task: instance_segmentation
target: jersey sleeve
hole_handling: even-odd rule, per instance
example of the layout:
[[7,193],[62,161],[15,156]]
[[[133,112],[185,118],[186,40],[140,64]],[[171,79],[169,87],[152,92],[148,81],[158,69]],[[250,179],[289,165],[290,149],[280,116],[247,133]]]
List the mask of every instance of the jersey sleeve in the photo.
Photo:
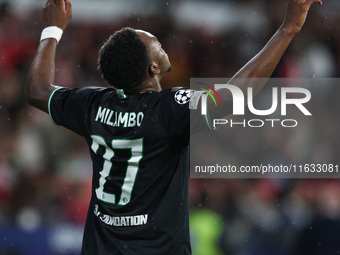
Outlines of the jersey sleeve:
[[[165,90],[159,93],[159,98],[158,103],[159,105],[157,115],[160,123],[169,135],[173,136],[177,134],[188,133],[193,130],[200,130],[205,126],[204,119],[200,114],[200,111],[194,111],[189,109],[189,105],[190,99],[194,92],[193,90],[185,88],[176,87],[171,89]],[[195,125],[195,129],[191,128]]]
[[61,125],[81,135],[87,135],[87,121],[90,107],[95,97],[98,93],[96,92],[103,90],[103,88],[88,87],[82,88],[68,89],[70,88],[57,87],[51,94],[48,101],[48,109],[49,115],[53,123],[57,125]]

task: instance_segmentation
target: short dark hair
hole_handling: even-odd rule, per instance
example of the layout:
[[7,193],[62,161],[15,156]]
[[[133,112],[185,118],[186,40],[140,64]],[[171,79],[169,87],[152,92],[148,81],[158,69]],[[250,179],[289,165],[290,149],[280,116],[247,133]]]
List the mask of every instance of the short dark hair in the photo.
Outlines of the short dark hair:
[[99,53],[98,64],[98,68],[102,73],[103,78],[112,86],[121,89],[130,89],[141,84],[146,78],[147,70],[149,63],[149,59],[146,45],[142,42],[134,29],[128,27],[117,31],[112,35],[109,38],[101,48]]

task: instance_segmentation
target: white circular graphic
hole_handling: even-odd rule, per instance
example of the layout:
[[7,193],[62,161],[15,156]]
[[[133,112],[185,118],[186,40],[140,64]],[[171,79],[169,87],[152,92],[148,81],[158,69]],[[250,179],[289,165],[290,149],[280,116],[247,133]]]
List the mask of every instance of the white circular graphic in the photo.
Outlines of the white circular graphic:
[[181,89],[177,91],[174,96],[175,101],[179,104],[185,104],[189,102],[190,101],[190,97],[191,97],[194,91],[190,89]]

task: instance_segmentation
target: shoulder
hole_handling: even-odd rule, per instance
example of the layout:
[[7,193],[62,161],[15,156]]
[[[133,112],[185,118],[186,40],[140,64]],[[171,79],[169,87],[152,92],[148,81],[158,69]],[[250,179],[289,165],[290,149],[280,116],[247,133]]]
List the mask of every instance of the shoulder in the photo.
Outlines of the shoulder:
[[68,99],[77,100],[88,100],[92,98],[101,98],[107,96],[118,96],[118,92],[114,89],[113,88],[101,87],[90,87],[72,88],[60,87],[56,87],[56,89],[52,91],[51,95],[50,96],[50,100],[64,100]]
[[172,87],[174,88],[167,89],[160,92],[159,95],[160,98],[168,99],[168,100],[178,104],[181,105],[187,105],[185,104],[189,103],[190,99],[194,92],[193,90],[188,88],[182,87]]
[[104,87],[96,87],[92,86],[90,87],[71,88],[63,87],[56,87],[52,93],[54,92],[63,93],[67,93],[84,94],[93,94],[108,93],[112,92],[116,93],[116,90],[112,88]]

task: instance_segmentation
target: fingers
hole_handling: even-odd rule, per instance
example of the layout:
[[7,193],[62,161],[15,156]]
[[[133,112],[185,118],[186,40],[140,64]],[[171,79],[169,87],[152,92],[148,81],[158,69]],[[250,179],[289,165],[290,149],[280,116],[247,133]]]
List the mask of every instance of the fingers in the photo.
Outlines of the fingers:
[[54,1],[56,5],[56,6],[61,7],[59,6],[64,6],[64,0],[54,0]]
[[314,3],[319,3],[317,4],[322,5],[322,1],[320,0],[306,0],[305,4],[309,6],[309,7]]
[[47,0],[45,4],[45,8],[46,7],[52,3],[54,1],[52,0]]
[[65,10],[68,12],[70,12],[72,8],[72,5],[70,0],[64,0],[65,4]]

